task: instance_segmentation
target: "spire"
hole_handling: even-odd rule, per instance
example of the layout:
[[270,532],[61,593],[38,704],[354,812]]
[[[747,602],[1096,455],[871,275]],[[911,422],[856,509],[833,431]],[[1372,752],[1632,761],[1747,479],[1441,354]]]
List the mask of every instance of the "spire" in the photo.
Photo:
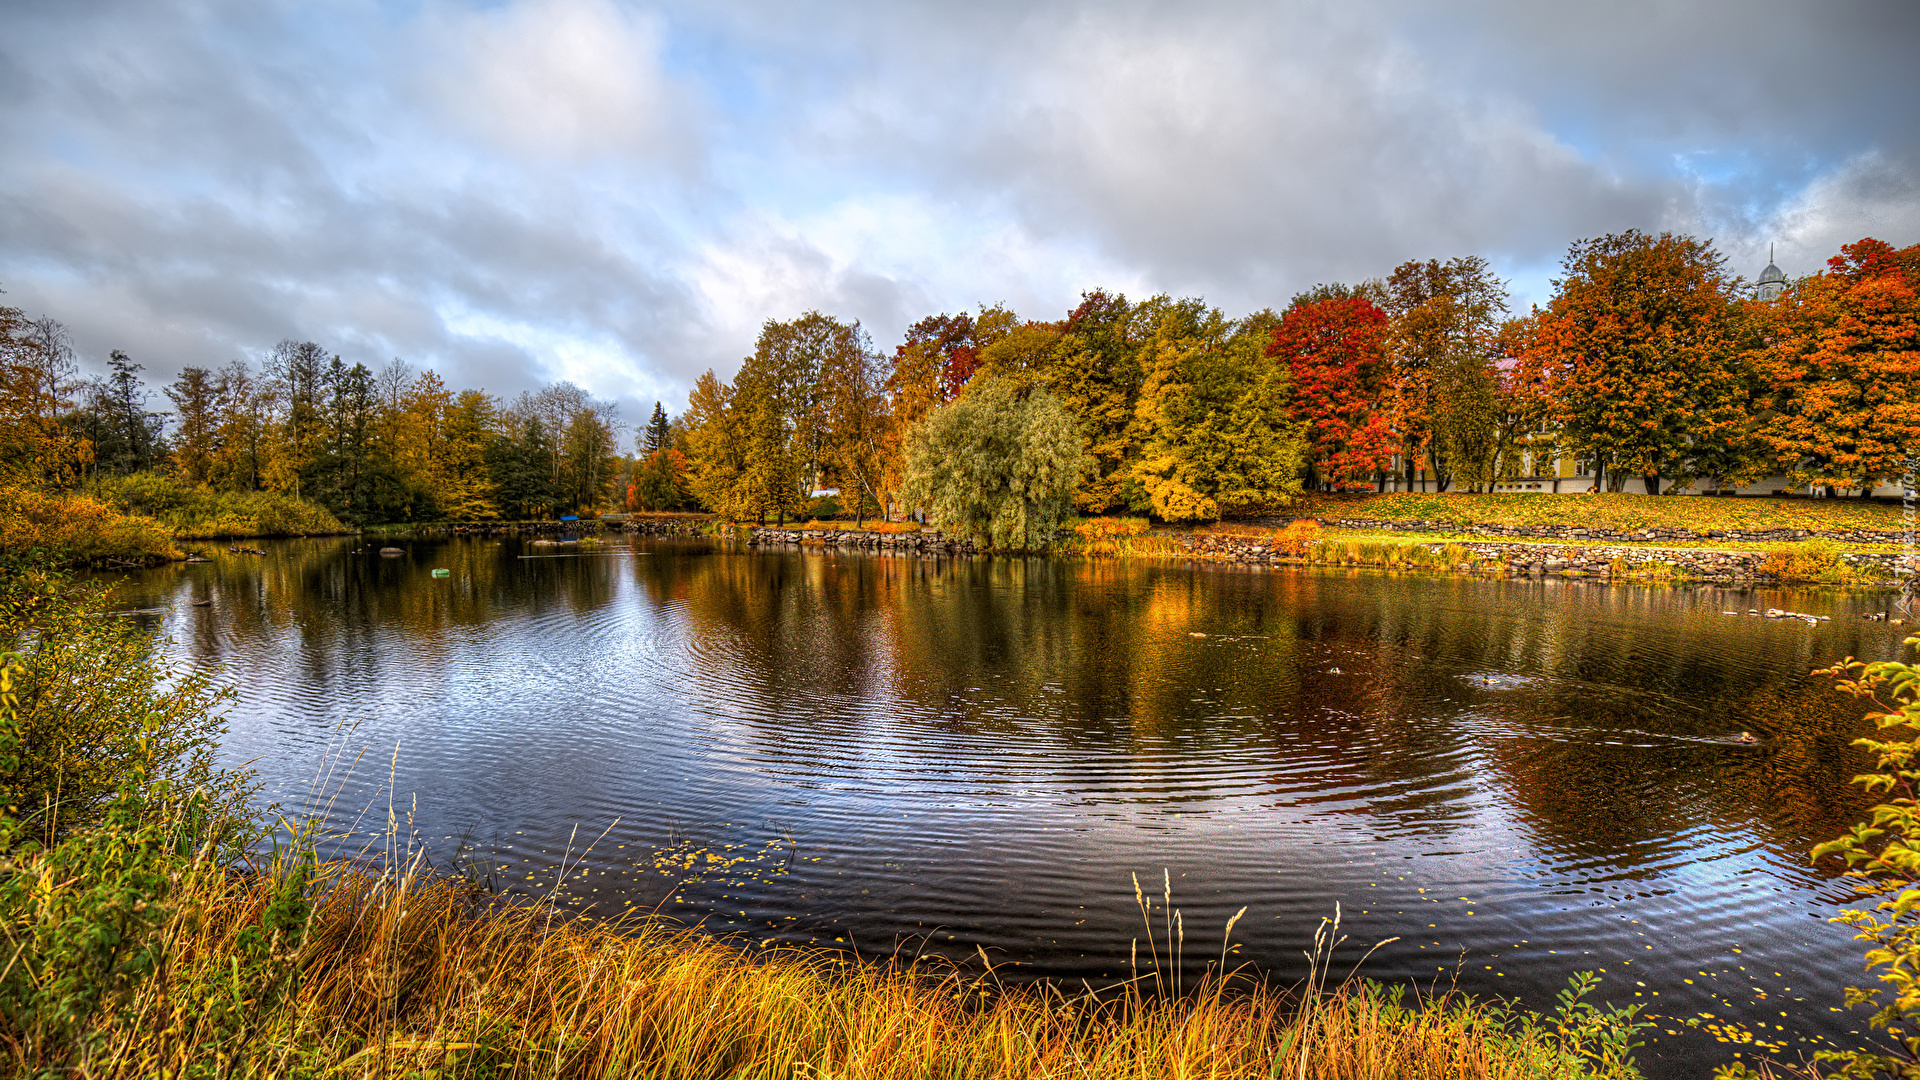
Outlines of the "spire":
[[1774,244],[1770,242],[1769,249],[1769,263],[1759,277],[1757,290],[1759,299],[1769,301],[1776,299],[1783,293],[1787,285],[1787,279],[1785,275],[1774,262]]

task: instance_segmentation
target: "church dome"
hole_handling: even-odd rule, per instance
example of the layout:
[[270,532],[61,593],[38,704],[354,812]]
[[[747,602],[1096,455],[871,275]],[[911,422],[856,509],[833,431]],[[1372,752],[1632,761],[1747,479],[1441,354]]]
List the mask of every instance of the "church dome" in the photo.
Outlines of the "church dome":
[[1769,247],[1769,263],[1759,277],[1756,290],[1759,299],[1763,301],[1772,301],[1779,298],[1787,289],[1788,281],[1785,274],[1772,260],[1772,245]]

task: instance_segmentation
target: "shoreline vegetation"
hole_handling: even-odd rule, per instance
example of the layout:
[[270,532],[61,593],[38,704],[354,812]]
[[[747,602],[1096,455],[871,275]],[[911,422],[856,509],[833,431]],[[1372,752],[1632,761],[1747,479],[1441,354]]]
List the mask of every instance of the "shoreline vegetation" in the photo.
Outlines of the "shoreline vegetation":
[[1633,1080],[1634,1010],[1594,1005],[1575,995],[1553,1016],[1451,994],[1424,1000],[1369,981],[1278,991],[1248,979],[1205,978],[1182,994],[1155,987],[1157,970],[1103,995],[1051,985],[1002,987],[989,970],[901,957],[875,963],[813,948],[749,949],[651,919],[595,924],[540,904],[508,902],[462,880],[411,868],[396,872],[286,858],[251,871],[190,862],[150,933],[159,963],[102,999],[67,1029],[16,1027],[11,1056],[20,1076],[67,1069],[92,1078],[190,1076],[219,1062],[227,1075],[606,1078],[975,1077],[1139,1078],[1309,1076],[1329,1080],[1400,1076]]
[[[1699,581],[1789,584],[1880,589],[1898,587],[1911,573],[1911,533],[1900,505],[1856,500],[1781,498],[1676,498],[1614,493],[1591,495],[1509,494],[1497,495],[1391,493],[1307,496],[1271,518],[1186,527],[1157,526],[1144,516],[1071,519],[1048,550],[1053,555],[1359,567],[1479,576],[1556,576],[1640,583]],[[921,546],[896,534],[920,532],[913,523],[814,521],[781,526],[712,525],[713,533],[743,532],[756,542],[888,548]],[[657,517],[628,527],[660,532]]]

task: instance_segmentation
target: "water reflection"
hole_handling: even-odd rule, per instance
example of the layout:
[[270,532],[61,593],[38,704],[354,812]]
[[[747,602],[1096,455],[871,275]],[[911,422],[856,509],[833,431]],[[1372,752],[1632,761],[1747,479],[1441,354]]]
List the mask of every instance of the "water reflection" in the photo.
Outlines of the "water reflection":
[[[903,941],[964,956],[986,947],[1017,976],[1120,977],[1136,926],[1130,874],[1171,877],[1199,958],[1218,953],[1218,928],[1244,903],[1240,957],[1289,979],[1316,921],[1340,902],[1355,944],[1400,935],[1366,970],[1545,1003],[1572,969],[1606,969],[1608,994],[1671,1018],[1699,1012],[1793,1025],[1806,1038],[1843,1037],[1855,1019],[1827,1011],[1859,966],[1845,932],[1821,922],[1843,890],[1804,864],[1806,848],[1856,820],[1859,708],[1805,673],[1842,655],[1894,656],[1901,631],[1857,618],[1877,597],[1119,563],[748,552],[683,541],[560,554],[505,538],[414,542],[396,559],[356,541],[298,541],[136,576],[123,593],[190,663],[223,665],[242,693],[226,753],[256,761],[277,800],[372,835],[396,805],[443,856],[463,834],[493,849],[517,889],[546,891],[576,858],[570,900],[602,912],[655,907],[754,942],[816,940],[885,952]],[[1650,1055],[1656,1071],[1693,1072],[1722,1048],[1667,1021]],[[1833,615],[1817,628],[1726,613],[1774,606]],[[367,754],[346,779],[313,784],[329,747]],[[580,840],[612,828],[582,859]]]

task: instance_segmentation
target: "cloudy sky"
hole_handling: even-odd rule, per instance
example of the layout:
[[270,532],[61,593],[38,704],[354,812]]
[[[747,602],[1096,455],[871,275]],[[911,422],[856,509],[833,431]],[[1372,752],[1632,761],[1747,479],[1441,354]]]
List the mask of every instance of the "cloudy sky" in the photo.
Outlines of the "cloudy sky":
[[1920,95],[1912,85],[1920,2],[1616,2],[1607,4],[1348,2],[877,3],[372,0],[0,0],[0,302],[65,322],[94,370],[118,347],[164,382],[185,365],[258,358],[281,338],[307,339],[376,368],[395,357],[506,396],[562,378],[619,402],[633,423],[660,397],[675,411],[702,369],[731,375],[762,321],[817,309],[861,321],[885,348],[918,316],[1003,300],[1028,317],[1058,318],[1086,288],[1201,295],[1234,314],[1275,305],[1315,282],[1376,277],[1405,259],[1482,253],[1510,278],[1518,304],[1541,300],[1570,239],[1636,227],[1711,235],[1741,273],[1756,277],[1771,242],[1788,274],[1812,272],[1841,244],[1870,234],[1903,245],[1920,241]]

